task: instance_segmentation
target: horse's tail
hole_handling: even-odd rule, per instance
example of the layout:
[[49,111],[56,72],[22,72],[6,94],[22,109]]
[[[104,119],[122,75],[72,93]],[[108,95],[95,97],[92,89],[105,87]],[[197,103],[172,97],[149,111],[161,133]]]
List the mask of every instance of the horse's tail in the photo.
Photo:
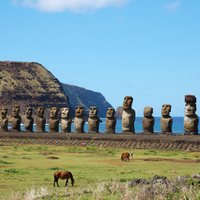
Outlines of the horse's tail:
[[74,180],[73,176],[71,172],[69,172],[70,174],[71,181],[72,187],[74,184]]

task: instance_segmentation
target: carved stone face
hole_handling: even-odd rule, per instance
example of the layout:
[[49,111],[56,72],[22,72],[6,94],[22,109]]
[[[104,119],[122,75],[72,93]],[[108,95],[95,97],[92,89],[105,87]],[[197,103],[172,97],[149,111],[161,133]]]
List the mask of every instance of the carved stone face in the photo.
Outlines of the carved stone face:
[[196,109],[196,104],[194,103],[186,103],[185,108],[185,115],[187,116],[191,116],[195,115]]
[[171,105],[169,104],[166,104],[162,105],[162,110],[161,113],[162,111],[162,116],[169,116],[171,111]]
[[147,117],[151,117],[153,113],[153,108],[151,107],[145,107],[144,110],[144,116]]
[[75,112],[75,116],[78,117],[83,117],[83,114],[84,110],[83,106],[76,106]]
[[115,109],[113,108],[108,108],[106,113],[106,117],[109,118],[113,118],[115,115]]
[[50,110],[50,118],[57,118],[58,112],[58,108],[56,107],[51,107]]
[[27,108],[26,106],[25,113],[25,114],[27,117],[31,117],[32,115],[32,107],[28,106]]
[[123,105],[123,109],[126,110],[131,109],[132,103],[133,102],[133,98],[130,96],[125,96],[124,98]]
[[97,117],[98,112],[98,108],[94,106],[91,106],[89,109],[89,117],[94,118],[92,117]]
[[65,108],[61,108],[61,118],[68,118],[69,116],[69,108],[67,107],[63,107]]
[[45,111],[44,107],[38,107],[37,110],[37,116],[43,118],[44,116],[44,109]]
[[15,105],[13,109],[13,115],[14,117],[18,117],[19,115],[20,110],[20,106],[19,105]]
[[7,116],[8,109],[6,108],[2,108],[1,111],[1,116],[2,118],[6,118]]

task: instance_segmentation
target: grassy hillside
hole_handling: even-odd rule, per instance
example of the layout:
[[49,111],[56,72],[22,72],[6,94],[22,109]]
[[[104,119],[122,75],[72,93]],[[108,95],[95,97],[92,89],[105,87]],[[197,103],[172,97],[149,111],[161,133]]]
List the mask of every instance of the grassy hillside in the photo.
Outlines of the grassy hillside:
[[[70,199],[97,199],[132,199],[138,190],[128,187],[127,182],[136,178],[151,178],[155,175],[166,176],[170,179],[182,175],[190,175],[200,172],[199,164],[200,156],[200,152],[165,151],[157,150],[134,150],[134,158],[128,162],[122,162],[120,159],[121,152],[126,150],[130,151],[130,149],[108,148],[96,147],[92,146],[74,147],[43,145],[22,145],[20,146],[14,145],[12,146],[0,146],[0,199],[10,199],[14,200],[23,199]],[[65,181],[60,180],[60,188],[53,187],[53,173],[58,170],[68,170],[73,173],[75,181],[74,187],[71,186],[70,181],[67,190],[64,186]],[[129,197],[125,198],[126,194]]]

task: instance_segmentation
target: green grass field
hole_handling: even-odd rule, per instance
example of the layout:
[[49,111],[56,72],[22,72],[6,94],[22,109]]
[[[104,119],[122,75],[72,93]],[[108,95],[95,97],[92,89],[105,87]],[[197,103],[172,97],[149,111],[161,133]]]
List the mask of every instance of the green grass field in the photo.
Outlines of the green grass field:
[[[116,187],[123,187],[119,185],[124,183],[124,188],[127,182],[135,178],[150,178],[157,174],[157,175],[166,176],[169,178],[173,178],[182,175],[191,175],[200,172],[200,152],[167,151],[155,150],[134,150],[133,159],[128,162],[123,162],[120,160],[120,156],[123,151],[130,151],[130,149],[108,148],[88,146],[84,147],[72,147],[45,145],[25,145],[21,146],[13,145],[11,146],[0,146],[0,199],[10,199],[15,200],[22,199],[22,197],[35,193],[45,193],[41,199],[120,199],[120,194],[105,194],[104,198],[97,196],[104,190],[100,187],[112,187],[107,184],[120,184]],[[60,187],[53,187],[53,173],[58,170],[68,170],[72,172],[75,180],[75,184],[72,188],[70,180],[68,189],[64,188],[65,181],[61,180],[59,181]],[[38,195],[36,199],[40,199],[40,195]],[[25,199],[30,200],[31,198],[26,197]]]

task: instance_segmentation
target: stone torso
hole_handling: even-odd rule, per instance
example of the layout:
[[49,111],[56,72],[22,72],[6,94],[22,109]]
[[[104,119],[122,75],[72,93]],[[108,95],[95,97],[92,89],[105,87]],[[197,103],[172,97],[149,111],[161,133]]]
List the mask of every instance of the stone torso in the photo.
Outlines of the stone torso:
[[109,133],[115,133],[116,122],[116,118],[110,118],[112,119],[106,118],[106,132]]
[[185,116],[184,119],[184,130],[186,134],[189,133],[193,134],[194,133],[198,133],[198,116],[192,117]]
[[154,117],[143,117],[143,122],[142,120],[143,128],[143,132],[146,133],[153,133],[154,131],[154,124],[155,120]]
[[45,132],[45,130],[46,118],[36,117],[35,121],[36,123],[36,132]]
[[89,116],[88,121],[88,132],[98,133],[99,131],[99,127],[100,119],[98,117],[94,118],[90,118]]
[[17,116],[19,117],[13,117],[12,120],[12,131],[21,131],[21,129],[20,125],[22,121],[21,118],[21,116]]
[[134,126],[135,116],[135,111],[132,109],[131,109],[128,111],[123,110],[122,115],[122,128],[123,132],[135,132]]
[[75,117],[74,119],[74,123],[75,133],[84,133],[84,126],[85,122],[84,118]]
[[71,125],[72,121],[69,117],[69,119],[65,118],[60,120],[62,121],[61,122],[62,132],[66,133],[70,133],[71,131]]
[[171,134],[172,132],[172,125],[173,121],[171,117],[166,117],[168,118],[162,117],[161,118],[161,133]]
[[59,119],[54,119],[50,118],[49,121],[49,131],[52,132],[59,132]]
[[28,131],[32,132],[33,130],[33,121],[34,121],[32,117],[28,118],[26,117],[24,120],[24,126],[26,131]]
[[144,116],[142,122],[143,128],[143,132],[146,134],[155,132],[154,131],[154,124],[155,120],[153,116],[152,117],[153,112],[153,108],[151,107],[145,107],[144,110]]
[[8,118],[1,118],[0,116],[0,131],[8,131]]

